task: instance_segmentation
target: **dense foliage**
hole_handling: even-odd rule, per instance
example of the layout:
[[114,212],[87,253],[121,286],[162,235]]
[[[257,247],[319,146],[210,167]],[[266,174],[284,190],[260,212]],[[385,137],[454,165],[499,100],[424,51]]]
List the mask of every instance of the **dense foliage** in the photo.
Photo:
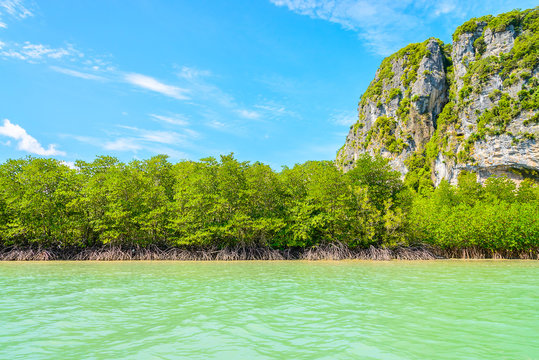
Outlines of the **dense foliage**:
[[539,248],[539,188],[530,180],[523,181],[517,189],[513,182],[504,178],[489,178],[483,186],[476,182],[476,175],[472,173],[463,173],[459,178],[458,187],[451,186],[445,181],[427,196],[416,196],[410,215],[410,229],[414,234],[414,239],[419,242],[432,244],[445,249],[480,249],[493,253],[534,252]]
[[269,166],[259,163],[240,162],[231,155],[225,155],[218,161],[210,157],[197,162],[183,161],[173,165],[162,155],[143,161],[135,161],[125,164],[112,157],[100,157],[90,163],[78,161],[74,170],[54,159],[29,158],[9,161],[0,166],[0,237],[4,245],[26,245],[36,243],[46,246],[77,246],[84,247],[107,244],[190,246],[244,246],[303,247],[337,241],[353,246],[380,245],[392,244],[400,239],[403,200],[397,196],[401,191],[398,173],[390,171],[384,160],[363,159],[364,168],[344,175],[330,162],[311,162],[274,172]]
[[106,245],[215,248],[238,247],[304,248],[337,243],[351,247],[391,247],[402,245],[429,244],[445,248],[477,247],[490,251],[536,251],[539,246],[539,188],[531,182],[524,182],[517,190],[512,182],[502,179],[492,179],[483,187],[475,182],[474,175],[464,175],[458,188],[443,183],[435,192],[426,188],[421,196],[403,184],[398,173],[390,169],[386,160],[365,155],[359,158],[354,169],[344,174],[329,161],[312,161],[276,172],[266,165],[259,163],[240,162],[230,154],[217,159],[212,158],[171,164],[164,155],[125,164],[112,157],[99,157],[93,162],[77,161],[75,170],[54,159],[30,158],[7,161],[0,166],[0,241],[3,246],[39,246],[60,248],[73,247],[86,248]]

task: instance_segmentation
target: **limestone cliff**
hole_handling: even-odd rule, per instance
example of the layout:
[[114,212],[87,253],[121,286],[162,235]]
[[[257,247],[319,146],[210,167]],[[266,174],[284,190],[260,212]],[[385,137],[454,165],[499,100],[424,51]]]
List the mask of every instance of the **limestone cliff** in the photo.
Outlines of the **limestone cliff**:
[[454,183],[462,170],[477,172],[481,181],[492,175],[506,175],[516,180],[528,177],[539,179],[539,78],[539,8],[522,11],[516,10],[496,17],[488,16],[468,21],[455,31],[452,45],[444,45],[440,40],[430,39],[420,44],[413,44],[384,59],[372,82],[359,102],[357,122],[351,127],[344,146],[338,151],[337,164],[346,171],[354,166],[354,162],[361,153],[379,154],[389,159],[392,166],[402,173],[408,183],[416,188],[431,182],[438,185],[443,178]]

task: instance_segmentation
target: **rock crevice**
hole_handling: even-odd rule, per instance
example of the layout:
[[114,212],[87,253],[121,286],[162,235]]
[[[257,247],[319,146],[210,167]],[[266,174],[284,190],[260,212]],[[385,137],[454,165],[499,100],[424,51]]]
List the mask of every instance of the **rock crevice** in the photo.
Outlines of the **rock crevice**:
[[444,178],[454,184],[462,170],[477,172],[481,181],[493,175],[505,175],[517,181],[528,177],[536,179],[539,172],[539,91],[538,87],[539,59],[539,9],[517,10],[496,17],[488,16],[468,21],[456,30],[451,46],[431,38],[423,43],[409,45],[384,60],[358,106],[358,121],[351,127],[345,143],[337,154],[337,165],[345,171],[351,169],[361,153],[378,154],[389,159],[391,165],[408,181],[417,188],[423,179],[429,178],[436,187]]

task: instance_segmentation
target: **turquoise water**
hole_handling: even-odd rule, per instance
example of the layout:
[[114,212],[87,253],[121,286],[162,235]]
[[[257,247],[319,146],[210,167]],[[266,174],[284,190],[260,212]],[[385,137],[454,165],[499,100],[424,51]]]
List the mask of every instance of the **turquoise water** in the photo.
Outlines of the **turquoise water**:
[[0,263],[0,359],[175,359],[434,359],[539,359],[539,262],[528,261],[332,262],[292,262],[60,262]]

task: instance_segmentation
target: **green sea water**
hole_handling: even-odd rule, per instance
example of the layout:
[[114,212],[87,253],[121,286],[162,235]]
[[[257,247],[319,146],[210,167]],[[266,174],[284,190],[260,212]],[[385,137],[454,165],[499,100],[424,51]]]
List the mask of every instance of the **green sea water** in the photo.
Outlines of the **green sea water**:
[[327,359],[539,359],[539,262],[526,261],[334,262],[56,262],[0,263],[0,359]]

